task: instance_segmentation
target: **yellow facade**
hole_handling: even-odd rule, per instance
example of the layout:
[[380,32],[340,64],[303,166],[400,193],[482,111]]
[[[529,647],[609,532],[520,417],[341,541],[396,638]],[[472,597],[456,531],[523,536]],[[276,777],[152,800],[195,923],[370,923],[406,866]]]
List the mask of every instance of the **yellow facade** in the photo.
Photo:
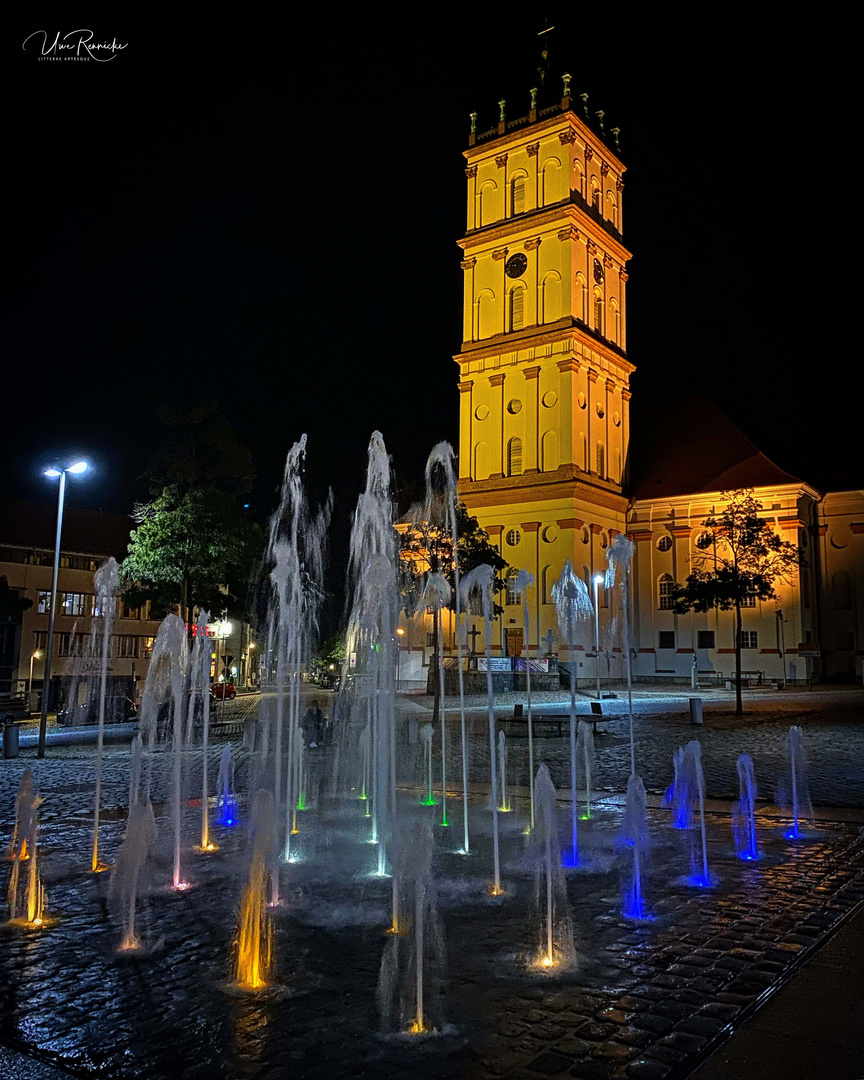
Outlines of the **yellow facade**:
[[[463,240],[464,303],[463,344],[455,359],[460,368],[460,495],[513,567],[529,569],[536,581],[530,600],[530,650],[536,650],[557,624],[550,590],[567,557],[589,579],[606,568],[605,550],[616,533],[624,530],[627,501],[623,494],[629,445],[629,379],[634,367],[626,358],[626,264],[630,256],[621,239],[624,166],[607,144],[580,119],[566,95],[545,119],[532,113],[523,124],[501,125],[487,141],[475,138],[467,151],[467,232]],[[506,633],[518,634],[523,622],[521,604],[512,604],[496,627],[493,651],[506,650]]]

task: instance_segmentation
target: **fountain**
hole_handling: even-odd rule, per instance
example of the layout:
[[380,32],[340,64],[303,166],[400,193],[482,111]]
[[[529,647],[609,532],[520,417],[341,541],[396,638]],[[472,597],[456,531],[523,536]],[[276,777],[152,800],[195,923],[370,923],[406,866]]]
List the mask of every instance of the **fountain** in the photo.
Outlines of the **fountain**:
[[500,785],[501,798],[498,808],[501,812],[508,813],[512,811],[512,807],[509,796],[507,780],[507,744],[506,735],[503,729],[498,731],[498,742]]
[[447,817],[446,729],[445,670],[444,666],[443,645],[442,609],[450,603],[452,593],[449,585],[444,576],[438,573],[430,573],[427,577],[421,603],[422,607],[432,607],[435,623],[435,639],[437,643],[437,649],[439,673],[439,716],[441,728],[441,757],[442,815],[440,824],[444,827],[450,826]]
[[[10,925],[32,928],[40,928],[46,924],[44,911],[46,896],[38,870],[38,854],[39,808],[45,800],[33,789],[32,776],[28,782],[23,776],[16,804],[18,855],[13,857],[11,874],[7,892]],[[26,884],[22,890],[20,886],[21,866],[27,863]]]
[[433,482],[436,472],[443,478],[443,497],[446,510],[445,527],[449,529],[452,550],[454,587],[453,592],[456,621],[457,672],[459,692],[460,715],[463,821],[463,854],[470,853],[468,793],[468,745],[464,695],[464,674],[462,664],[462,602],[460,582],[459,548],[456,503],[458,495],[458,486],[454,468],[454,452],[449,443],[443,442],[433,447],[426,465],[427,505],[426,519],[431,519],[434,496]]
[[210,640],[207,634],[207,627],[210,614],[202,610],[199,614],[190,666],[189,724],[187,726],[191,738],[191,730],[196,701],[201,703],[202,733],[201,767],[202,773],[201,800],[201,827],[200,842],[196,849],[200,853],[212,853],[218,850],[218,845],[212,842],[210,836],[209,805],[209,725],[211,698],[209,688],[210,684],[211,656]]
[[[533,585],[535,580],[534,576],[522,568],[518,573],[515,580],[515,587],[517,594],[522,598],[525,641],[525,661],[526,683],[529,793],[530,813],[529,829],[533,829],[535,824],[534,761],[532,707],[530,644],[530,621],[527,591]],[[538,615],[538,641],[540,632]]]
[[119,574],[116,560],[110,556],[93,577],[94,593],[93,624],[91,634],[91,652],[94,657],[98,649],[100,660],[100,674],[98,708],[98,726],[94,807],[94,821],[91,857],[91,871],[95,873],[107,869],[107,865],[99,861],[99,832],[105,713],[108,661],[116,603],[116,595],[119,583]]
[[[708,865],[704,804],[704,778],[701,760],[701,746],[697,740],[692,740],[683,749],[676,795],[678,800],[677,816],[686,817],[688,834],[690,838],[689,846],[691,873],[684,881],[692,886],[708,888],[712,885]],[[697,825],[699,833],[699,841],[695,836]]]
[[581,774],[582,788],[585,794],[585,808],[581,819],[586,820],[591,819],[591,784],[594,765],[594,748],[593,725],[581,719],[578,725],[576,753],[579,773]]
[[568,645],[569,664],[570,702],[569,718],[570,724],[571,838],[570,854],[566,859],[566,865],[575,867],[579,865],[577,790],[577,730],[575,701],[576,679],[576,664],[575,651],[577,627],[591,618],[593,610],[585,583],[577,577],[568,558],[564,564],[561,574],[552,590],[553,601],[556,605],[559,629]]
[[540,929],[540,946],[538,952],[531,956],[529,965],[545,970],[560,969],[571,964],[575,958],[573,930],[563,873],[561,867],[555,790],[546,764],[540,766],[535,782],[536,815],[526,855],[529,865],[533,865],[536,873],[535,903],[537,924]]
[[806,829],[813,829],[813,813],[809,789],[807,758],[803,743],[803,734],[800,726],[790,726],[787,736],[786,747],[788,770],[788,777],[783,777],[778,784],[777,802],[780,807],[790,813],[793,819],[791,827],[785,831],[784,836],[788,839],[800,839],[804,834],[802,826]]
[[398,933],[389,934],[382,959],[377,990],[378,1004],[384,1033],[391,1035],[427,1036],[442,1031],[445,1025],[441,1006],[444,981],[444,948],[443,933],[437,913],[434,882],[431,866],[433,845],[432,832],[428,823],[414,824],[401,846],[394,877],[400,894],[399,909],[402,914]]
[[744,753],[737,758],[736,766],[739,783],[739,800],[733,805],[732,822],[737,854],[739,858],[750,861],[760,858],[757,844],[755,824],[755,802],[757,794],[753,762],[749,754]]
[[[284,843],[276,845],[277,856],[281,845],[283,860],[291,861],[292,836],[298,833],[297,806],[303,799],[303,744],[300,713],[302,663],[309,653],[314,635],[317,631],[327,547],[326,538],[333,502],[331,492],[315,516],[311,517],[302,481],[307,439],[305,433],[292,447],[286,459],[279,505],[271,518],[265,563],[270,569],[270,597],[267,654],[273,662],[276,694],[274,736],[274,795],[277,815],[284,816]],[[279,867],[274,867],[271,876],[273,905],[279,901]],[[282,755],[287,725],[287,771]],[[283,771],[286,775],[283,811]]]
[[268,905],[269,877],[275,862],[277,818],[274,797],[270,791],[260,790],[255,794],[250,818],[249,833],[251,852],[247,880],[241,901],[235,970],[236,982],[241,989],[259,990],[269,986],[274,964],[274,950],[272,916]]
[[427,777],[427,789],[426,798],[421,800],[421,805],[430,806],[436,806],[438,801],[434,798],[433,791],[432,745],[434,734],[434,727],[430,722],[421,726],[419,733],[419,737],[424,749],[424,760]]
[[[398,607],[396,534],[393,525],[394,510],[390,494],[390,463],[381,435],[376,431],[370,440],[366,486],[358,501],[351,533],[350,552],[350,572],[354,600],[349,620],[346,653],[357,657],[357,675],[362,679],[371,710],[372,839],[378,846],[377,875],[388,876],[387,851],[396,841],[396,798],[395,633]],[[394,875],[392,887],[392,911],[391,930],[399,927],[399,898]]]
[[223,827],[232,827],[236,825],[239,819],[237,795],[234,790],[233,777],[233,769],[231,745],[227,743],[223,749],[220,761],[220,766],[217,781],[217,812],[216,823]]
[[623,892],[623,913],[625,917],[638,920],[646,920],[651,918],[645,898],[645,877],[647,872],[650,847],[647,819],[646,793],[641,777],[631,772],[627,786],[625,810],[621,834],[622,847],[630,850],[632,857],[628,865]]
[[665,808],[672,808],[672,827],[679,829],[685,829],[689,827],[690,815],[686,794],[682,785],[682,767],[684,752],[684,746],[679,746],[673,753],[673,762],[674,776],[672,784],[664,792],[661,805]]
[[494,697],[491,657],[492,596],[494,576],[494,569],[487,564],[482,564],[465,575],[461,584],[465,609],[469,609],[473,594],[479,595],[484,620],[487,685],[487,698],[490,762],[490,798],[493,821],[493,860],[494,874],[491,895],[496,896],[502,895],[500,872],[500,855],[496,763],[496,753]]
[[136,801],[130,804],[125,837],[119,849],[112,872],[109,896],[116,904],[121,919],[122,931],[118,952],[140,951],[142,942],[136,927],[137,904],[142,885],[142,876],[157,839],[156,823],[150,803],[142,804]]
[[31,770],[28,766],[23,772],[15,804],[15,817],[13,830],[7,852],[8,859],[25,861],[28,857],[27,840],[27,829],[29,825],[29,815],[32,805],[34,781]]

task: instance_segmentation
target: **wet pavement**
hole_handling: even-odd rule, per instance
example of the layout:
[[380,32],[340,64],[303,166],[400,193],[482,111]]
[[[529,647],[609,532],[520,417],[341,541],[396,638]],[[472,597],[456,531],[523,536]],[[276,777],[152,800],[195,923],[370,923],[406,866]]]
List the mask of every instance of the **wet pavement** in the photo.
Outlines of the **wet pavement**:
[[[132,960],[115,955],[119,928],[107,895],[109,876],[87,874],[93,782],[93,748],[57,747],[41,762],[27,751],[18,762],[0,762],[0,826],[7,837],[20,771],[29,763],[43,794],[42,866],[53,924],[38,931],[0,927],[0,1041],[82,1077],[268,1080],[283,1077],[463,1077],[467,1080],[624,1077],[679,1080],[794,967],[817,952],[821,940],[864,900],[864,836],[853,815],[836,810],[802,841],[784,840],[781,820],[766,811],[757,821],[762,860],[746,864],[735,858],[727,807],[713,803],[707,822],[713,889],[695,889],[681,881],[689,867],[686,835],[668,827],[667,811],[650,810],[653,851],[648,891],[652,920],[638,923],[620,916],[621,874],[628,853],[618,846],[620,777],[629,761],[624,718],[597,740],[598,785],[614,792],[580,828],[586,866],[567,875],[578,960],[571,970],[541,975],[532,966],[539,938],[534,879],[525,862],[524,804],[502,819],[503,898],[490,899],[490,819],[480,796],[470,805],[474,851],[469,858],[451,853],[461,835],[458,798],[451,798],[451,828],[436,830],[436,877],[445,944],[445,1033],[426,1041],[381,1039],[375,994],[388,923],[389,882],[369,875],[371,852],[359,803],[321,800],[301,820],[301,862],[282,868],[283,904],[276,916],[276,991],[241,995],[231,989],[233,942],[246,861],[242,829],[216,831],[221,851],[205,858],[190,851],[200,823],[200,805],[184,810],[184,864],[197,887],[179,895],[165,890],[171,866],[170,826],[164,811],[172,758],[162,747],[146,765],[160,819],[160,844],[140,922],[153,951]],[[802,719],[816,793],[824,790],[838,807],[859,805],[860,723],[831,712],[815,720],[799,710],[767,710],[759,721],[709,719],[700,733],[711,794],[732,794],[736,753],[749,750],[766,789],[781,768],[783,739],[792,715]],[[661,790],[671,779],[671,748],[692,736],[684,715],[672,711],[662,721],[640,719],[636,757],[649,785]],[[101,851],[110,860],[119,843],[128,796],[128,745],[106,748]],[[567,739],[536,740],[559,785],[566,765]],[[190,798],[200,785],[200,751],[185,756]],[[482,720],[478,715],[472,775],[484,776]],[[519,783],[526,747],[511,739],[512,782]],[[326,750],[311,761],[320,780],[332,773],[333,753]],[[420,770],[419,749],[409,747],[400,765],[403,776]],[[248,758],[235,741],[238,787],[247,783]],[[839,777],[828,777],[828,762],[849,742]],[[422,813],[409,790],[402,790],[403,818]],[[211,790],[224,742],[210,748]]]

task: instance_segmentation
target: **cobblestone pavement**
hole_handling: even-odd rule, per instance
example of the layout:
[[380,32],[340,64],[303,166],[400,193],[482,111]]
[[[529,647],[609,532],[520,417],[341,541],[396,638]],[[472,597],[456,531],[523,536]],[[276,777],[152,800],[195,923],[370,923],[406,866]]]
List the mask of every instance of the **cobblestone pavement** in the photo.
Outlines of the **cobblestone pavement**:
[[[109,875],[88,875],[95,754],[92,747],[66,746],[0,763],[0,843],[9,835],[15,792],[26,764],[44,795],[41,863],[54,925],[37,932],[0,927],[0,1044],[40,1051],[42,1057],[82,1077],[205,1080],[274,1080],[289,1071],[294,1078],[383,1077],[464,1077],[468,1080],[560,1078],[683,1078],[699,1055],[864,897],[864,834],[853,824],[823,823],[803,842],[786,841],[774,817],[759,816],[760,862],[743,864],[733,855],[728,814],[708,814],[709,854],[716,887],[694,890],[681,882],[688,869],[685,834],[669,829],[665,812],[651,811],[653,853],[649,892],[653,920],[637,924],[620,916],[620,806],[610,797],[581,828],[586,867],[567,876],[578,958],[573,970],[539,977],[527,962],[538,948],[533,879],[524,864],[523,813],[503,816],[504,898],[487,898],[490,861],[489,815],[480,796],[472,802],[472,856],[467,860],[446,850],[461,834],[458,798],[451,801],[451,830],[437,830],[436,881],[446,947],[446,1014],[454,1030],[422,1043],[380,1039],[374,994],[384,945],[389,884],[367,874],[362,818],[332,814],[328,802],[303,817],[302,862],[283,871],[283,906],[276,919],[277,979],[286,992],[238,997],[228,987],[235,923],[245,864],[241,829],[221,834],[221,852],[205,860],[184,847],[184,862],[198,887],[180,896],[163,891],[171,866],[170,830],[165,808],[173,756],[162,746],[146,764],[160,825],[160,847],[140,917],[154,951],[131,962],[114,956],[119,931],[107,895]],[[763,791],[782,768],[782,741],[791,722],[802,723],[811,761],[814,803],[862,806],[860,698],[851,693],[814,704],[763,702],[745,722],[708,710],[701,739],[711,794],[734,795],[734,761],[741,749],[753,754]],[[672,749],[693,734],[680,706],[655,713],[654,698],[638,716],[637,759],[649,785],[661,790],[670,780]],[[121,837],[128,795],[129,746],[111,745],[105,751],[100,850],[110,861]],[[630,759],[624,717],[597,739],[597,786],[620,794]],[[538,754],[562,785],[567,764],[568,739],[537,739]],[[484,716],[472,713],[472,776],[485,777],[489,758]],[[184,754],[187,798],[201,790],[201,749]],[[186,801],[184,830],[190,849],[200,826],[200,806]],[[525,774],[525,740],[511,739],[512,782]],[[419,747],[409,746],[400,757],[401,776],[420,768]],[[250,758],[235,741],[238,787],[246,786]],[[320,781],[331,771],[331,751],[310,758]],[[208,758],[212,789],[224,743],[215,742]],[[458,720],[451,730],[452,776],[458,776]],[[419,813],[404,791],[404,817]],[[414,715],[429,716],[417,701]]]
[[[785,740],[790,724],[801,725],[809,764],[811,793],[814,805],[864,807],[864,690],[834,690],[755,696],[746,702],[747,715],[735,717],[732,695],[706,696],[703,727],[690,726],[687,696],[638,695],[634,705],[637,768],[649,792],[662,793],[672,780],[672,754],[677,747],[695,737],[701,742],[707,793],[714,798],[737,798],[736,756],[747,751],[754,761],[760,798],[772,802],[779,777],[785,766]],[[603,702],[604,712],[615,718],[598,726],[595,742],[596,786],[607,791],[623,791],[629,772],[629,722],[626,716],[626,698]],[[557,787],[566,786],[569,773],[569,737],[566,724],[563,739],[540,732],[534,742],[536,762],[546,762]],[[477,781],[488,778],[488,736],[482,737],[488,720],[477,697],[469,700],[472,733],[471,778]],[[528,784],[526,724],[505,722],[514,784]],[[452,757],[448,755],[449,776],[457,776],[459,715],[452,713],[448,702],[448,730]],[[569,711],[560,694],[546,694],[535,697],[534,709],[548,715]],[[500,695],[496,711],[499,721],[513,715],[513,704],[525,701],[524,695]],[[429,698],[420,698],[411,703],[421,719],[429,719],[431,704]],[[581,697],[577,702],[577,713],[585,717],[590,711],[588,702]]]

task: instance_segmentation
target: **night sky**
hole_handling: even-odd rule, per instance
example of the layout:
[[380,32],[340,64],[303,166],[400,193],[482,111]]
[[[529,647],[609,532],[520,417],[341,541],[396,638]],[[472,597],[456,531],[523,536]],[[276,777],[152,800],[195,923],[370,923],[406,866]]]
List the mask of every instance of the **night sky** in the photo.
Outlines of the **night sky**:
[[[145,493],[139,477],[158,429],[156,407],[214,398],[255,454],[259,478],[253,511],[269,513],[286,451],[302,431],[309,434],[308,476],[313,493],[336,490],[336,528],[345,529],[361,479],[369,433],[382,430],[400,480],[420,478],[427,451],[439,439],[457,440],[457,370],[451,358],[460,346],[462,276],[457,238],[464,234],[464,159],[470,110],[479,111],[481,131],[497,118],[497,99],[508,97],[510,118],[526,113],[543,18],[493,31],[466,7],[355,14],[338,24],[330,8],[280,24],[159,21],[80,20],[100,39],[129,43],[110,63],[39,61],[37,40],[20,48],[28,32],[77,30],[79,23],[46,24],[41,14],[6,30],[7,188],[5,233],[3,462],[0,494],[52,500],[38,470],[53,450],[91,454],[98,472],[71,492],[71,504],[124,512]],[[849,205],[845,106],[811,28],[747,21],[748,31],[703,20],[707,31],[659,17],[597,31],[552,9],[551,58],[573,75],[573,89],[620,128],[625,174],[624,239],[629,248],[628,355],[635,365],[633,408],[695,390],[709,393],[777,464],[824,489],[856,486],[864,480],[856,450],[857,393],[846,385],[857,305],[844,284],[855,260],[844,237]]]

